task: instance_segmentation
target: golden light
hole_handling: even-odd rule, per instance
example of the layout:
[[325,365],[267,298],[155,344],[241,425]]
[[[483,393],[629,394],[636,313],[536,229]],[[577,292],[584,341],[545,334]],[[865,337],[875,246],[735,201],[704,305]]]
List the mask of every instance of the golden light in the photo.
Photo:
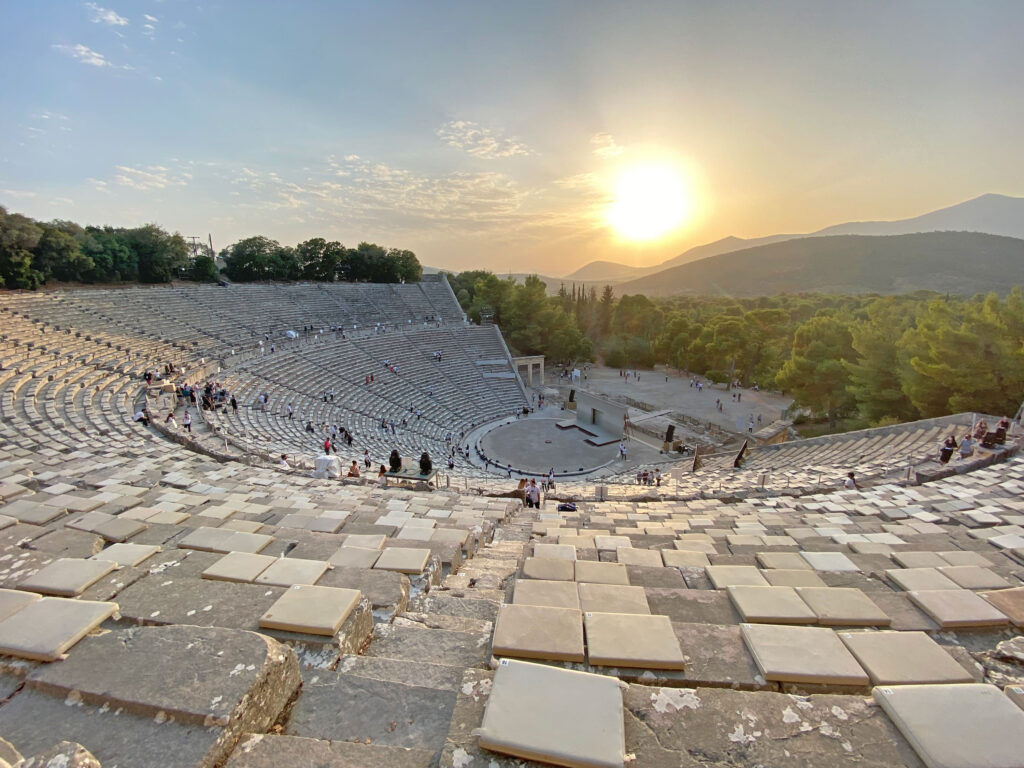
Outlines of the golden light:
[[681,175],[669,165],[655,165],[630,166],[620,177],[615,187],[615,201],[608,207],[607,220],[620,236],[633,240],[651,240],[662,236],[678,228],[688,221],[693,211],[693,204],[689,190]]

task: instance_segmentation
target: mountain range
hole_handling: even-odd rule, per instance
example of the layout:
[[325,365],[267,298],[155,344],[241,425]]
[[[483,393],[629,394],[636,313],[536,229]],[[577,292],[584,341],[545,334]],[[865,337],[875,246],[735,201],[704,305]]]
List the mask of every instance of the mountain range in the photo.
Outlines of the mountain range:
[[[692,248],[673,258],[649,267],[638,267],[607,261],[593,261],[562,278],[547,278],[550,287],[565,281],[590,284],[630,285],[631,292],[633,283],[649,284],[638,279],[683,265],[729,253],[803,239],[848,235],[871,236],[887,236],[931,232],[972,232],[1024,239],[1024,198],[993,194],[986,194],[970,200],[911,218],[891,221],[846,222],[806,234],[781,234],[749,239],[730,237]],[[813,249],[818,253],[827,250],[827,242]],[[781,251],[775,250],[768,252],[777,256]]]

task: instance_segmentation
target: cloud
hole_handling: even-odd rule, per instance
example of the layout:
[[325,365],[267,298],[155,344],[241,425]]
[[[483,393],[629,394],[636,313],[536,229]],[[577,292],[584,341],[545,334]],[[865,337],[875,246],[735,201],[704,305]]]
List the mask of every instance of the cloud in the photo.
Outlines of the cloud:
[[156,165],[143,168],[134,168],[126,166],[116,166],[117,173],[114,178],[115,183],[140,191],[147,191],[176,186],[185,186],[192,174],[181,174],[173,175],[169,169],[163,166]]
[[590,141],[593,148],[593,154],[602,159],[609,159],[621,155],[624,151],[622,147],[618,145],[613,137],[607,133],[598,133],[593,136]]
[[27,191],[7,189],[0,189],[0,196],[21,199],[35,198],[38,193],[31,191]]
[[160,20],[156,17],[148,14],[143,14],[144,19],[149,22],[152,23],[156,23]]
[[84,64],[102,68],[113,67],[114,65],[102,54],[93,50],[82,44],[77,44],[73,46],[58,44],[53,46],[57,50],[69,55]]
[[87,2],[84,6],[92,12],[91,19],[92,23],[101,23],[110,26],[125,26],[129,24],[128,20],[110,9],[103,8],[92,2]]
[[526,145],[512,138],[502,136],[476,123],[468,121],[449,121],[436,130],[436,135],[449,146],[462,150],[473,156],[485,159],[493,159],[534,154],[532,150]]

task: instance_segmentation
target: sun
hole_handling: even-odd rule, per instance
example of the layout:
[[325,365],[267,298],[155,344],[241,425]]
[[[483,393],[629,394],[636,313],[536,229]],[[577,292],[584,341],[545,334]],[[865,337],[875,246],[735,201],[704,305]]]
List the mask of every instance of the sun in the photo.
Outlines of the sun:
[[679,173],[668,165],[644,165],[630,167],[619,177],[615,189],[615,199],[607,211],[607,220],[619,235],[627,239],[640,241],[656,239],[682,226],[692,215],[693,204],[686,183]]

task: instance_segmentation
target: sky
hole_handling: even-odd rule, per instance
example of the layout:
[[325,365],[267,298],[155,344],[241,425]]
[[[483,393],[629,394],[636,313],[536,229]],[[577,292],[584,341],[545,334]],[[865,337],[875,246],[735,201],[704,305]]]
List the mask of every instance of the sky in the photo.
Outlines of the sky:
[[[187,2],[182,0],[0,0],[0,205],[32,217],[131,227],[152,221],[186,236],[211,237],[218,250],[244,237],[261,234],[290,245],[318,235],[353,246],[364,240],[414,251],[424,264],[455,270],[478,268],[562,276],[595,259],[646,267],[721,237],[807,232],[848,220],[905,218],[991,192],[1024,196],[1024,2],[926,0],[922,2],[665,2],[425,0]],[[654,240],[631,240],[608,220],[620,177],[639,166],[670,170],[686,189],[683,223]]]

